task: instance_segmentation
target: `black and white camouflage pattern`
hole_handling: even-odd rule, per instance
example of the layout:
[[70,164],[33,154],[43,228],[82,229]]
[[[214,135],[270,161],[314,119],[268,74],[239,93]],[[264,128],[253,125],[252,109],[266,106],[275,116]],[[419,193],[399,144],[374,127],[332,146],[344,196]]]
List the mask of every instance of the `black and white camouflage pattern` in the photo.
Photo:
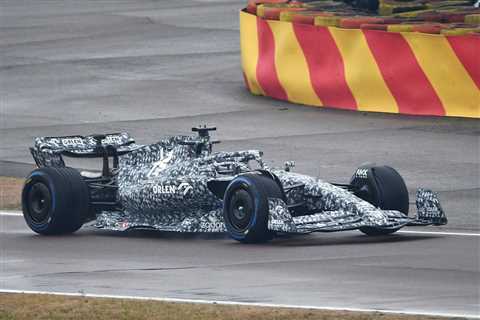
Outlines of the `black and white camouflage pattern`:
[[[89,136],[74,136],[52,137],[38,137],[34,139],[34,148],[40,151],[56,152],[65,151],[70,151],[78,153],[85,153],[92,152],[98,144],[93,135]],[[135,143],[134,139],[126,132],[121,133],[107,134],[104,139],[101,140],[101,144],[117,147],[118,151],[124,148],[129,149],[133,148],[130,146]]]
[[270,198],[269,203],[270,213],[268,223],[268,228],[275,231],[293,233],[307,233],[317,231],[331,232],[357,229],[365,227],[396,229],[409,225],[446,224],[446,219],[437,197],[433,192],[420,188],[417,193],[417,217],[411,218],[401,212],[392,210],[382,210],[359,198],[347,190],[316,178],[300,174],[282,171],[273,171],[279,178],[284,187],[304,184],[303,191],[303,198],[305,202],[308,214],[299,216],[292,216],[287,205],[289,201],[287,196],[287,203],[280,199]]
[[[38,137],[34,139],[34,146],[30,150],[33,157],[39,167],[45,166],[60,167],[64,167],[65,163],[61,154],[69,153],[80,156],[95,154],[97,145],[97,142],[93,136],[64,136],[62,137]],[[114,147],[119,153],[125,153],[136,149],[140,147],[128,133],[121,133],[107,134],[105,138],[101,140],[101,145]]]
[[[97,219],[97,227],[119,230],[123,230],[131,228],[152,228],[165,231],[188,232],[222,232],[226,231],[223,219],[223,201],[210,192],[207,186],[207,181],[224,176],[232,179],[231,171],[239,174],[251,171],[249,162],[254,161],[259,167],[264,167],[261,157],[261,151],[251,150],[232,152],[219,152],[196,156],[193,146],[186,143],[195,141],[195,138],[187,136],[177,136],[167,138],[155,144],[144,146],[126,155],[121,157],[119,171],[117,176],[119,201],[122,205],[122,213],[116,213],[112,215],[108,212],[102,213]],[[226,169],[230,174],[222,174]]]
[[[121,231],[134,228],[148,228],[166,231],[185,232],[226,232],[223,217],[223,200],[214,195],[206,184],[213,179],[233,180],[237,175],[255,171],[254,167],[259,168],[276,176],[285,192],[285,199],[269,198],[269,209],[268,228],[273,231],[289,233],[307,233],[317,231],[330,232],[357,229],[364,227],[395,229],[408,225],[446,224],[446,219],[435,193],[420,188],[417,194],[418,217],[411,218],[398,211],[382,210],[359,198],[350,191],[317,178],[296,173],[290,172],[291,164],[285,169],[271,169],[262,161],[262,153],[257,150],[251,150],[232,152],[212,152],[208,137],[178,136],[168,137],[154,144],[142,146],[136,145],[130,136],[125,133],[114,135],[109,139],[101,142],[129,152],[120,157],[119,167],[113,176],[114,182],[118,187],[117,198],[118,206],[116,210],[102,212],[97,215],[95,225],[100,228]],[[91,136],[79,137],[37,138],[32,152],[39,166],[65,166],[61,157],[62,152],[67,151],[81,154],[95,152],[96,141]],[[209,148],[197,149],[198,143],[207,144]]]
[[448,221],[444,211],[436,194],[430,190],[419,188],[417,191],[416,198],[417,216],[407,225],[427,225],[431,224],[438,225],[445,225]]

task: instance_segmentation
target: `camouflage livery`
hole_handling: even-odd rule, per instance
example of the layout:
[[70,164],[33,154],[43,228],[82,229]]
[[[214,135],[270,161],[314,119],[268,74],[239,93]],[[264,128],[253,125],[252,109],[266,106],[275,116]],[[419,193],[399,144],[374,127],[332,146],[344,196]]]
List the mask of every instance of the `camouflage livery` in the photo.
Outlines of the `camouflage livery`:
[[[215,128],[195,128],[199,135],[167,137],[156,143],[148,145],[139,145],[126,133],[91,136],[54,137],[36,138],[31,152],[38,166],[65,167],[63,156],[104,157],[104,167],[103,173],[81,172],[89,187],[93,213],[90,218],[98,228],[121,231],[136,228],[144,228],[180,232],[225,232],[222,191],[212,190],[212,184],[227,186],[235,177],[248,173],[267,175],[277,181],[282,190],[283,198],[268,198],[269,213],[268,220],[268,229],[276,232],[295,233],[307,233],[317,231],[332,232],[370,227],[396,230],[406,225],[446,224],[446,217],[435,194],[429,190],[419,189],[417,193],[417,214],[414,218],[395,210],[383,210],[358,197],[346,186],[329,183],[317,178],[292,172],[293,163],[287,162],[284,168],[269,168],[263,161],[261,151],[253,150],[230,152],[212,152],[212,145],[217,141],[211,141],[208,132]],[[109,168],[108,157],[113,157],[113,166]],[[361,176],[366,172],[359,170],[356,175]]]

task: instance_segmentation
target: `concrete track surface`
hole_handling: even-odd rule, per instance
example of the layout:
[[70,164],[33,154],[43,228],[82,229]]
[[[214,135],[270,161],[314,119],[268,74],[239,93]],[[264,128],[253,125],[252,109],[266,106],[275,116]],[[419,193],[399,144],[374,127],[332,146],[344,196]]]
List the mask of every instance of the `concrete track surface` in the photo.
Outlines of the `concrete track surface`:
[[[426,186],[438,191],[450,221],[449,225],[428,231],[476,233],[480,231],[479,213],[480,207],[479,120],[371,114],[298,106],[250,95],[244,88],[239,59],[238,12],[244,1],[32,1],[1,1],[0,6],[0,174],[24,176],[33,166],[28,150],[34,136],[128,131],[141,143],[152,142],[165,135],[188,133],[190,127],[205,123],[218,126],[219,150],[262,149],[269,164],[281,166],[284,160],[296,160],[296,171],[342,182],[347,181],[358,165],[367,162],[393,165],[404,177],[413,197],[416,186]],[[342,307],[376,308],[409,311],[479,315],[479,237],[402,233],[388,237],[370,238],[355,232],[280,238],[267,245],[247,246],[238,244],[222,236],[180,235],[147,232],[111,233],[85,228],[75,235],[51,238],[36,236],[27,229],[21,217],[0,216],[0,288],[9,289],[66,291],[242,301]],[[81,167],[92,167],[92,162],[75,163]]]

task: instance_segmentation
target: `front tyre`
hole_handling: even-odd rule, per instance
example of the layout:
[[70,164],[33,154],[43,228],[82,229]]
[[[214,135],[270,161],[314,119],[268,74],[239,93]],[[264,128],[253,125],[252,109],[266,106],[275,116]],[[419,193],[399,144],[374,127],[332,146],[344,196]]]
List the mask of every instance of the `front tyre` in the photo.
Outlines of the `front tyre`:
[[236,240],[245,243],[261,243],[272,239],[274,235],[273,231],[268,230],[268,220],[269,210],[268,197],[282,198],[282,193],[278,184],[272,178],[258,174],[245,174],[237,177],[231,181],[226,190],[224,196],[224,207],[223,212],[226,228],[229,235]]
[[62,168],[44,167],[32,171],[26,180],[22,193],[22,209],[25,220],[27,224],[34,232],[45,235],[50,235],[72,233],[76,231],[82,226],[89,211],[89,193],[87,185],[77,170],[70,168]]
[[[406,185],[400,174],[394,168],[387,166],[375,166],[359,168],[352,178],[351,184],[357,190],[355,194],[362,199],[383,210],[396,210],[408,215],[409,205],[409,197]],[[391,234],[399,230],[398,228],[361,227],[360,231],[370,236],[375,236]]]

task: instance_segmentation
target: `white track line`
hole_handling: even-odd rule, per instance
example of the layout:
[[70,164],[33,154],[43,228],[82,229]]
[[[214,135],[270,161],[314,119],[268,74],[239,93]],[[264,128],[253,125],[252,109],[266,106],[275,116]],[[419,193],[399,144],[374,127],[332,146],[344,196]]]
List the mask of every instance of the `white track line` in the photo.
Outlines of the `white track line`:
[[[412,234],[427,234],[436,235],[455,236],[459,236],[476,237],[480,237],[480,233],[475,233],[453,232],[432,231],[410,230],[401,230],[397,232],[399,233]],[[23,217],[23,213],[19,211],[1,211],[0,209],[0,216],[14,216]]]
[[473,233],[453,232],[429,231],[425,231],[405,230],[401,230],[397,232],[399,233],[414,234],[425,234],[438,235],[457,236],[463,236],[480,237],[480,233]]
[[18,211],[0,211],[0,216],[23,216],[23,213]]
[[202,300],[177,298],[157,297],[132,296],[126,295],[119,295],[97,294],[79,292],[33,291],[21,290],[1,289],[0,287],[0,293],[12,293],[35,294],[41,294],[76,297],[100,298],[121,299],[148,301],[152,301],[180,303],[205,304],[243,306],[277,308],[304,309],[316,310],[333,311],[366,312],[377,312],[389,314],[422,315],[440,317],[456,317],[474,319],[480,319],[480,315],[457,314],[453,313],[430,312],[395,310],[374,309],[362,308],[345,308],[322,306],[312,306],[296,305],[265,303],[243,302],[215,300]]

